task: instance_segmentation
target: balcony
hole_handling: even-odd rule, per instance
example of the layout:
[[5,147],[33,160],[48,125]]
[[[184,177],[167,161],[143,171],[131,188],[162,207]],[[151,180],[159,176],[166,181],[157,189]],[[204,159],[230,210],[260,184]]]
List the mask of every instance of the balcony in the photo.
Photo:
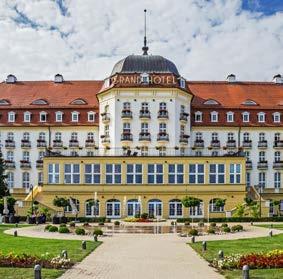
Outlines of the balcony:
[[246,169],[248,170],[252,170],[252,161],[251,160],[247,160],[246,163]]
[[236,141],[234,140],[228,140],[226,144],[226,148],[228,149],[232,149],[236,148]]
[[5,168],[10,169],[15,169],[15,162],[10,160],[5,160]]
[[63,142],[60,140],[53,140],[53,148],[63,148]]
[[104,123],[108,123],[110,120],[110,114],[105,112],[103,113],[101,113],[102,121]]
[[274,141],[274,143],[273,147],[276,148],[283,148],[283,140],[277,140],[279,141]]
[[139,141],[143,141],[144,142],[145,141],[150,142],[151,141],[151,137],[150,133],[146,132],[141,132],[139,135]]
[[160,110],[159,109],[157,118],[161,120],[168,119],[169,117],[168,111],[166,110]]
[[242,147],[245,148],[252,148],[252,141],[250,140],[244,140],[242,143]]
[[139,118],[142,119],[150,119],[151,118],[150,113],[148,110],[140,110]]
[[189,114],[184,112],[181,112],[180,115],[179,120],[182,122],[187,122],[188,120],[188,118]]
[[41,169],[43,168],[43,161],[44,160],[40,159],[36,161],[36,168]]
[[11,149],[11,148],[15,148],[15,141],[13,140],[5,140],[5,147]]
[[110,143],[110,139],[109,135],[101,135],[101,137],[102,141],[101,139],[102,144],[104,144],[105,145]]
[[31,162],[26,160],[21,160],[20,163],[20,167],[23,169],[30,169],[31,167]]
[[22,139],[21,142],[21,147],[24,148],[31,148],[31,142],[28,140],[26,140]]
[[121,118],[124,119],[132,119],[133,118],[132,113],[132,111],[130,110],[122,110],[121,114]]
[[127,132],[123,132],[121,135],[121,141],[125,142],[126,141],[133,141],[133,135],[131,133]]
[[283,168],[283,161],[276,161],[274,162],[273,163],[273,169],[278,170],[282,170]]
[[258,144],[258,148],[267,148],[267,140],[261,140],[263,141],[259,141]]
[[259,161],[257,165],[257,167],[259,170],[263,170],[268,169],[268,162],[266,161]]
[[157,141],[160,141],[158,142],[163,141],[167,141],[168,143],[169,139],[169,135],[168,134],[164,132],[160,132],[157,136]]
[[85,147],[88,148],[94,148],[95,146],[95,141],[92,139],[87,139],[85,142]]
[[46,148],[47,144],[46,146],[46,141],[44,140],[38,139],[37,142],[37,147],[40,148]]
[[72,148],[78,148],[79,147],[79,143],[78,140],[70,140],[69,143],[69,147]]
[[189,135],[183,134],[181,136],[180,134],[179,143],[182,144],[188,144],[189,140]]
[[218,140],[212,140],[211,143],[211,148],[215,149],[219,149],[220,147],[220,141]]
[[194,148],[204,148],[204,140],[198,139],[199,140],[195,140],[194,144]]

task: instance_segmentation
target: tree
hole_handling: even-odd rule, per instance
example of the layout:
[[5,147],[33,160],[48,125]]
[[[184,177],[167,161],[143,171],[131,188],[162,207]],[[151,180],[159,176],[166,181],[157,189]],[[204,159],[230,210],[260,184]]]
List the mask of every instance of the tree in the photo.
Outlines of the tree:
[[183,206],[187,208],[191,207],[195,207],[200,205],[201,200],[197,198],[191,197],[186,196],[186,197],[183,198],[181,202],[182,202]]
[[9,191],[6,182],[7,175],[5,173],[5,165],[4,160],[2,156],[2,152],[0,148],[0,198],[3,198],[5,196],[9,196]]
[[232,215],[235,217],[243,217],[244,215],[245,208],[244,205],[240,204],[239,203],[236,207],[236,210],[234,214]]
[[53,201],[53,205],[57,207],[62,208],[63,212],[64,217],[65,215],[65,207],[70,206],[69,200],[63,197],[60,197],[56,196]]
[[217,198],[216,200],[215,198],[215,206],[218,207],[224,207],[226,202],[226,199]]
[[278,201],[275,200],[272,202],[274,207],[276,211],[276,215],[279,216],[279,209],[280,201],[276,200]]

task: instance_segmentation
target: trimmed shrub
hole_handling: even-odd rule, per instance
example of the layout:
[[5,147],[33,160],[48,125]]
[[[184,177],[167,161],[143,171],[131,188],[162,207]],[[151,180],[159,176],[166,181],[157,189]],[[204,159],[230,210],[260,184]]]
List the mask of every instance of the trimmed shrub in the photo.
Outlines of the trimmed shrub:
[[76,226],[75,222],[71,222],[69,225],[69,227],[75,227]]
[[85,227],[89,227],[91,225],[87,222],[86,222],[82,225]]
[[60,229],[62,227],[66,227],[66,224],[60,224],[59,227]]
[[221,224],[222,229],[223,228],[228,227],[228,224],[226,223],[222,223],[224,224]]
[[98,225],[100,226],[104,226],[104,222],[99,222]]
[[115,226],[119,226],[120,224],[120,223],[117,219],[114,223]]
[[216,223],[215,222],[211,222],[213,223],[210,223],[210,227],[214,227],[215,228],[216,227]]
[[93,235],[99,236],[103,235],[103,231],[100,229],[95,229],[93,233]]
[[58,227],[56,226],[50,226],[48,230],[50,232],[58,232]]
[[68,228],[63,226],[64,227],[59,227],[59,233],[69,233],[70,232]]
[[188,221],[187,221],[183,224],[186,226],[190,226],[190,222]]
[[235,225],[231,227],[232,232],[236,232],[243,231],[243,226],[241,225]]
[[49,224],[45,226],[44,231],[48,231],[50,227],[53,227],[51,226],[53,225]]
[[148,213],[142,213],[141,215],[141,219],[148,219],[148,215],[149,217]]
[[199,227],[204,227],[204,222],[200,221],[198,224]]
[[188,232],[190,236],[197,236],[198,234],[198,230],[194,229],[192,229]]
[[224,227],[223,230],[223,232],[228,233],[232,232],[231,231],[230,227],[226,226],[228,227]]
[[85,230],[82,228],[76,228],[75,233],[77,235],[85,235]]
[[209,234],[215,234],[215,229],[211,227],[207,230],[208,235]]

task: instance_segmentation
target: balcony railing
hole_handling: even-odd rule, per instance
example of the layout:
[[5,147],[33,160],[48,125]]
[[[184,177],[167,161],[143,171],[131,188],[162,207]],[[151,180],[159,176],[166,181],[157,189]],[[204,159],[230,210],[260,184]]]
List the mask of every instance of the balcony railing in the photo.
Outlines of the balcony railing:
[[5,160],[5,167],[8,169],[15,169],[15,162],[10,160]]
[[263,141],[259,141],[258,144],[258,148],[267,148],[267,140],[261,140]]
[[31,148],[31,142],[28,140],[21,140],[21,147],[24,148]]
[[252,168],[252,161],[251,160],[247,160],[246,163],[246,168],[247,170],[251,170]]
[[202,140],[198,139],[200,140],[195,140],[194,144],[194,148],[204,148],[204,140]]
[[15,148],[15,141],[13,140],[5,140],[5,147],[8,148]]
[[132,117],[132,111],[130,110],[122,110],[121,114],[121,118],[124,119],[132,119],[133,115]]
[[101,139],[102,144],[109,144],[110,143],[110,139],[109,135],[101,135],[101,137],[102,141]]
[[234,140],[228,140],[226,144],[226,147],[231,149],[236,148],[236,141]]
[[79,147],[79,143],[78,140],[70,140],[69,143],[69,147],[72,148],[78,148]]
[[151,137],[150,133],[146,132],[141,132],[139,135],[139,141],[151,141]]
[[273,147],[276,148],[283,148],[283,140],[277,140],[279,141],[274,141],[274,143]]
[[283,169],[283,161],[276,161],[274,162],[273,163],[273,167],[274,169],[279,170]]
[[104,123],[106,123],[110,121],[110,114],[108,113],[103,112],[105,113],[101,113],[102,121]]
[[185,134],[181,135],[180,134],[179,142],[183,144],[188,144],[189,140],[189,136]]
[[220,148],[220,141],[218,140],[212,140],[211,143],[211,148],[217,149]]
[[140,117],[142,119],[150,119],[151,118],[150,113],[150,111],[146,110],[140,110],[139,118]]
[[53,140],[53,148],[62,148],[63,146],[63,142],[60,140]]
[[250,140],[244,140],[242,143],[242,147],[245,148],[252,148],[252,141]]
[[169,135],[166,133],[159,133],[157,136],[157,141],[169,141]]
[[46,146],[46,141],[44,140],[38,139],[37,142],[37,147],[40,148],[45,148]]
[[26,160],[21,160],[20,163],[20,167],[24,169],[30,169],[31,167],[31,162]]
[[91,139],[87,139],[85,142],[85,147],[88,148],[94,148],[95,146],[95,141]]
[[158,117],[157,115],[158,119],[168,119],[169,117],[168,110],[159,110],[158,113]]
[[184,112],[182,112],[181,111],[179,120],[185,122],[189,121],[188,120],[188,118],[189,114]]
[[257,168],[261,170],[269,168],[268,167],[268,162],[266,161],[259,161],[257,165]]
[[122,133],[121,136],[121,141],[133,141],[133,135],[130,133]]
[[36,168],[43,168],[43,161],[44,160],[40,159],[36,161]]

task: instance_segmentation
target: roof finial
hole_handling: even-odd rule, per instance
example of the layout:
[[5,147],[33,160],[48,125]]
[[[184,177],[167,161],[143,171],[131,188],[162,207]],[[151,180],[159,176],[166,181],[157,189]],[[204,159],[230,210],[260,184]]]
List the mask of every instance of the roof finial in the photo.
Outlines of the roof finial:
[[149,48],[147,46],[146,30],[146,14],[147,10],[145,8],[144,13],[144,46],[142,47],[143,53],[143,55],[148,55],[148,53],[147,53]]

